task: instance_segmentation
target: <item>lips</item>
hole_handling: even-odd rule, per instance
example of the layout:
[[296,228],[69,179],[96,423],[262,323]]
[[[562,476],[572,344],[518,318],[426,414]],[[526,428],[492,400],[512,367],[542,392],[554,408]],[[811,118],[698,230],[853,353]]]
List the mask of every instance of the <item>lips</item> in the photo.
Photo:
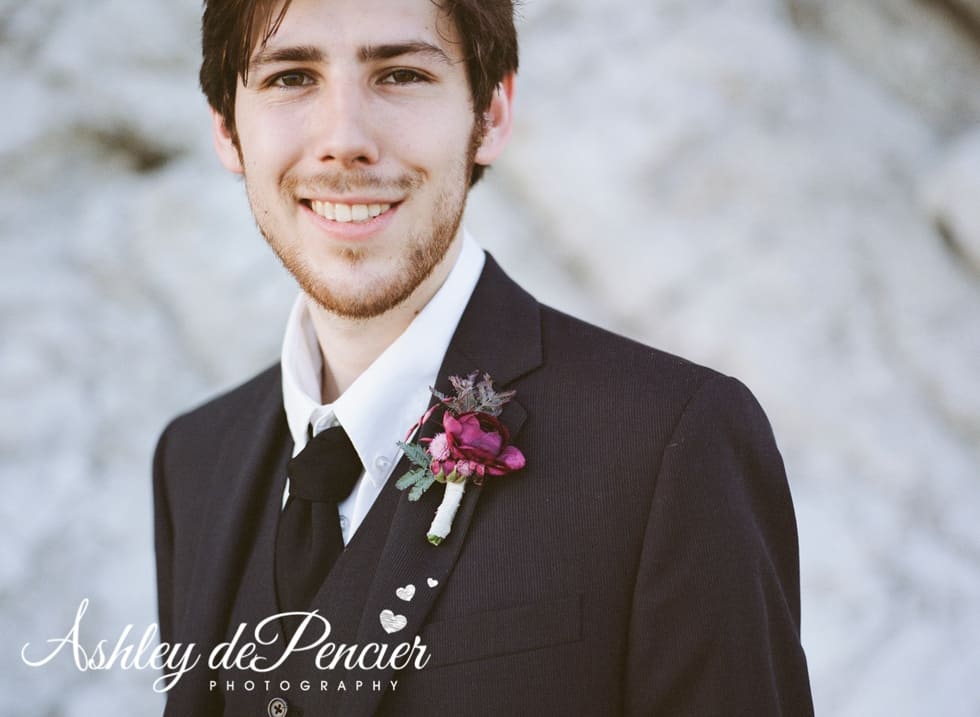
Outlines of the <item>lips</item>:
[[342,223],[361,223],[366,222],[386,212],[392,207],[392,203],[357,203],[353,204],[314,200],[310,200],[309,205],[313,212],[326,219]]

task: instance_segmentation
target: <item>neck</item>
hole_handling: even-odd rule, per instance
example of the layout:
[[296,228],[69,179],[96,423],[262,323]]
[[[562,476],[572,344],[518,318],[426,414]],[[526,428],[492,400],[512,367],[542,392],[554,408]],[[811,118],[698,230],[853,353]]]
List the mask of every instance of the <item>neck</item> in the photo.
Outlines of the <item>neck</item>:
[[321,399],[325,404],[335,401],[406,329],[432,298],[445,281],[461,251],[462,242],[460,233],[453,241],[445,255],[429,275],[406,300],[383,314],[369,319],[353,319],[333,314],[314,302],[308,302],[323,361],[323,369],[321,379]]

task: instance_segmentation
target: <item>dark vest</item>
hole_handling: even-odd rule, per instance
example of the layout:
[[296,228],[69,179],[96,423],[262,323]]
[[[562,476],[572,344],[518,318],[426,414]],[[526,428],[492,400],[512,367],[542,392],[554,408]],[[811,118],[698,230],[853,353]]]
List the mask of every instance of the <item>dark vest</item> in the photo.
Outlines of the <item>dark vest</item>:
[[[283,700],[287,717],[298,717],[311,702],[317,703],[317,714],[343,714],[345,696],[353,689],[355,680],[369,680],[371,676],[350,674],[339,664],[335,669],[319,670],[314,663],[315,651],[295,653],[275,671],[267,672],[221,668],[213,678],[219,683],[214,689],[223,696],[224,714],[230,717],[280,715],[275,700]],[[362,611],[385,543],[400,494],[389,481],[331,570],[314,600],[320,615],[330,623],[330,633],[326,640],[338,644],[355,644]],[[239,639],[239,646],[255,641],[255,627],[263,620],[278,613],[274,579],[275,538],[281,511],[281,497],[285,482],[285,464],[288,457],[284,456],[263,501],[264,505],[244,567],[240,584],[236,592],[225,639],[230,641],[243,622],[246,626]],[[268,639],[278,632],[280,639],[268,646],[259,645],[256,654],[265,659],[264,666],[279,662],[285,643],[284,633],[279,623],[270,623],[263,629],[262,638]],[[302,645],[322,636],[324,628],[321,622],[315,620],[301,637]],[[320,712],[323,702],[329,705],[328,713]],[[349,692],[337,691],[342,681]]]

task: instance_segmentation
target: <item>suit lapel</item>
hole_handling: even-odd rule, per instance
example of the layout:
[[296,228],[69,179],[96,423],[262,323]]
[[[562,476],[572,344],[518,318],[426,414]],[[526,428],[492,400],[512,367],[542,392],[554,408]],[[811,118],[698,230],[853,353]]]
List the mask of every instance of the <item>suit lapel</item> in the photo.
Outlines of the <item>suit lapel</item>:
[[[481,494],[480,487],[468,484],[450,534],[440,546],[433,546],[425,540],[428,529],[443,494],[442,486],[434,486],[417,502],[410,502],[406,493],[401,493],[389,533],[361,614],[357,637],[357,645],[410,642],[420,633],[428,615],[448,580],[459,557]],[[475,370],[490,373],[497,389],[503,389],[541,364],[540,309],[536,301],[507,277],[488,254],[483,272],[458,326],[439,372],[436,388],[444,393],[451,392],[448,376],[466,375]],[[345,701],[345,714],[369,715],[375,712],[384,692],[367,690],[351,693],[349,702]],[[508,403],[500,418],[515,439],[526,417],[518,398]],[[381,626],[380,614],[385,609],[407,618],[406,628],[388,635]],[[403,458],[389,479],[385,491],[395,491],[394,483],[409,467],[407,459]],[[395,590],[413,584],[416,595],[408,602],[397,598]],[[394,672],[371,670],[370,680],[381,680],[386,687]],[[419,436],[433,436],[439,428],[431,421],[420,430]]]

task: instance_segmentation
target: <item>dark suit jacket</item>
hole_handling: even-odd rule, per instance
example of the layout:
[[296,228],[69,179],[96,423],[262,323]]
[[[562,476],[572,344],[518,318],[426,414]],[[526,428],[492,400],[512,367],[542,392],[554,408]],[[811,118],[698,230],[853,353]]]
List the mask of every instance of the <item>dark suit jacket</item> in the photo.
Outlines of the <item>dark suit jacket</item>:
[[[404,459],[378,499],[392,510],[375,539],[377,556],[357,562],[357,534],[344,554],[348,583],[326,586],[315,605],[341,635],[360,644],[420,634],[432,657],[426,669],[373,675],[373,679],[398,681],[396,690],[331,692],[340,675],[329,675],[331,690],[288,695],[290,714],[399,715],[810,715],[812,707],[804,654],[801,647],[797,532],[784,469],[766,417],[749,391],[733,378],[617,336],[538,304],[489,259],[443,362],[439,387],[447,391],[446,376],[479,370],[491,373],[497,387],[518,391],[501,418],[528,459],[523,471],[468,488],[448,540],[435,548],[424,537],[443,490],[437,485],[415,504],[392,487],[406,467]],[[242,386],[173,422],[163,434],[155,458],[155,511],[160,617],[163,640],[207,646],[228,638],[230,606],[246,587],[242,577],[261,512],[280,496],[282,467],[292,446],[283,414],[279,369],[275,366]],[[207,669],[199,666],[170,691],[167,715],[221,715],[221,690],[209,690]],[[407,616],[408,629],[387,637],[377,618],[384,608]],[[256,691],[253,714],[263,715],[272,692]],[[410,583],[418,589],[411,602],[395,599],[395,590]]]

